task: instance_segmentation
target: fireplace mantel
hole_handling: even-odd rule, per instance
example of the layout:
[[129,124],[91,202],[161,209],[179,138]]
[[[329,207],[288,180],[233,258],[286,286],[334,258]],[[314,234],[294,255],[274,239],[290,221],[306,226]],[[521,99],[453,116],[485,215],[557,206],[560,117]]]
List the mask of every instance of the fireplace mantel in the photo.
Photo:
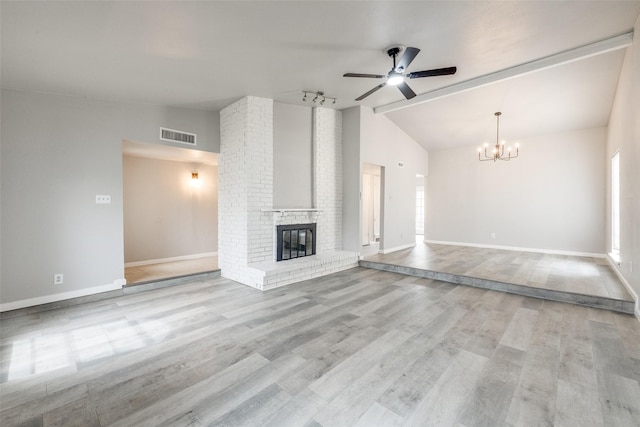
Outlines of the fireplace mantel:
[[261,209],[262,212],[268,212],[279,213],[283,215],[287,213],[311,212],[322,212],[322,210],[321,209],[311,208],[273,208],[269,209]]

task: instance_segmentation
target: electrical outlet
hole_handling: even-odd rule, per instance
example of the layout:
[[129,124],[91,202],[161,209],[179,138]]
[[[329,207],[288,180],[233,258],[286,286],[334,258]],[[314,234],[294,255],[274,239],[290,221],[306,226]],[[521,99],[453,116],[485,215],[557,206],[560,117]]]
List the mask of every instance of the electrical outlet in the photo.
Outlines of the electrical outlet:
[[63,274],[59,273],[55,274],[54,275],[54,285],[64,284],[63,283]]
[[111,199],[110,195],[96,195],[96,204],[109,204],[111,203]]
[[495,233],[491,233],[491,238],[494,239],[496,238],[496,234]]

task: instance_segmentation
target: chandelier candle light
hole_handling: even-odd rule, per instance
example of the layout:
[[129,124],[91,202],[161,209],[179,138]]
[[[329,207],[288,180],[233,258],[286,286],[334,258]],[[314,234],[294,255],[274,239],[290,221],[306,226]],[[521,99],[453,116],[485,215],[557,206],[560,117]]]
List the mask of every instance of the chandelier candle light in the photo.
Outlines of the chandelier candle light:
[[[481,161],[494,161],[494,162],[498,160],[509,161],[510,159],[518,157],[519,153],[519,148],[518,144],[515,144],[516,151],[515,155],[512,155],[510,146],[509,148],[508,146],[505,153],[505,141],[499,142],[499,119],[502,112],[496,112],[495,115],[497,120],[496,131],[496,143],[492,153],[489,155],[487,151],[489,144],[485,142],[483,147],[478,148],[478,159]],[[484,148],[484,157],[482,157],[483,149]]]

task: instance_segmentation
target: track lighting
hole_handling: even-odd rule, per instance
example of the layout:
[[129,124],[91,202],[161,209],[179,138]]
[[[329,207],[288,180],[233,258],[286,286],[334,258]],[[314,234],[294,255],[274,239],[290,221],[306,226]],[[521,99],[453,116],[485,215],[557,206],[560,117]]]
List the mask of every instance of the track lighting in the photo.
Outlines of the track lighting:
[[338,98],[325,96],[323,91],[303,91],[303,96],[302,101],[306,103],[308,95],[315,95],[313,99],[312,98],[312,102],[320,105],[323,106],[326,100],[331,100],[332,104],[336,104],[336,99]]

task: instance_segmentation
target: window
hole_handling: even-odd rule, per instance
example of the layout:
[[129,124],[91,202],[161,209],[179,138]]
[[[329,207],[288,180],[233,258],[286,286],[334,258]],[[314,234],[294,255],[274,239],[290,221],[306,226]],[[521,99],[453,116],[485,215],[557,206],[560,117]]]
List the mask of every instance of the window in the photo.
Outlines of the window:
[[611,158],[611,252],[615,257],[619,257],[620,247],[620,153],[618,152]]
[[424,235],[424,186],[419,184],[416,188],[416,234],[420,235]]

